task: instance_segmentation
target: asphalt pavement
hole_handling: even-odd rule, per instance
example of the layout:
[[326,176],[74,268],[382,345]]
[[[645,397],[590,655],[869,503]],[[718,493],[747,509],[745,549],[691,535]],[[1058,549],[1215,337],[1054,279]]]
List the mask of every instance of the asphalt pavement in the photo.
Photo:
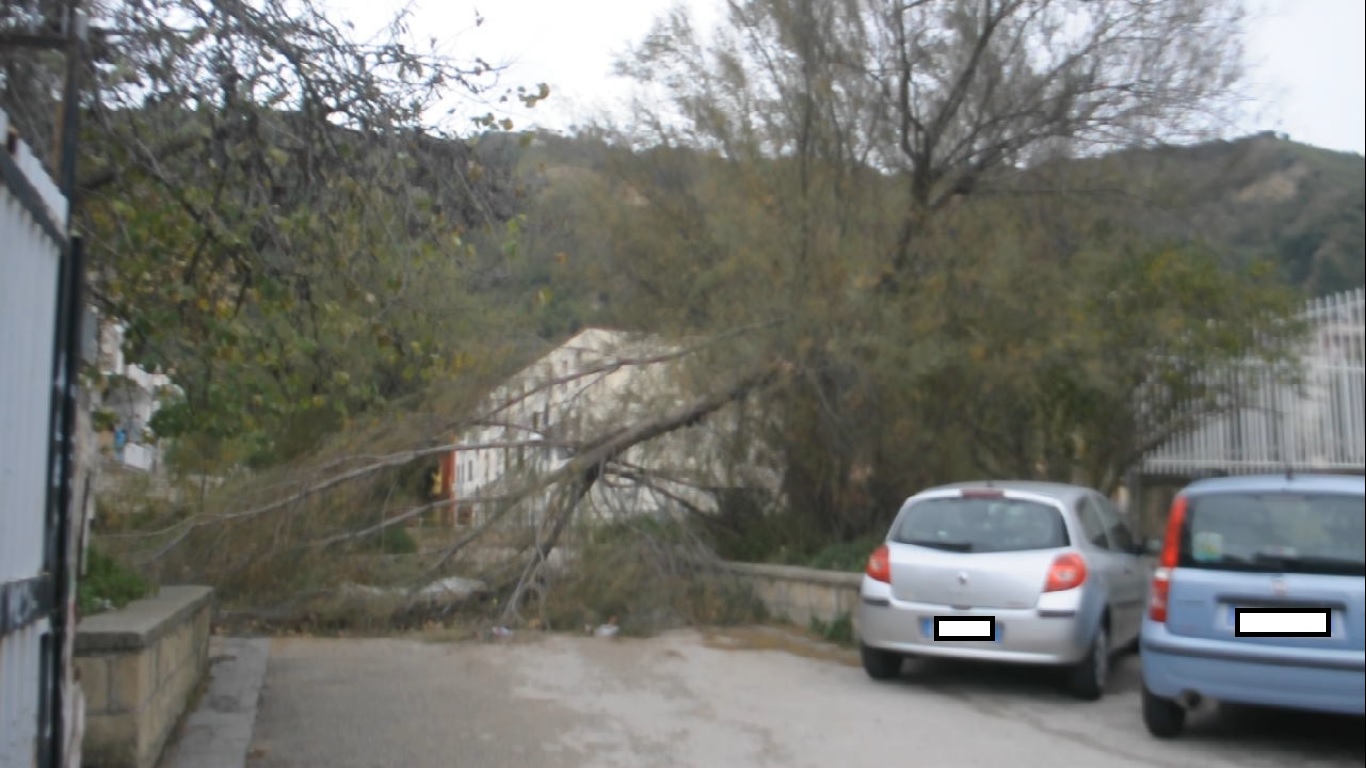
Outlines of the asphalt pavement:
[[1174,741],[1154,740],[1139,720],[1138,658],[1120,659],[1107,696],[1094,704],[1069,699],[1048,671],[912,661],[901,680],[886,685],[869,681],[847,652],[809,645],[773,651],[772,630],[745,630],[712,637],[686,630],[647,640],[538,635],[491,643],[446,643],[409,639],[274,639],[247,760],[248,768],[452,768],[653,768],[849,768],[899,766],[1054,768],[1061,766],[1224,768],[1359,766],[1366,758],[1361,719],[1208,706],[1193,715],[1186,736]]

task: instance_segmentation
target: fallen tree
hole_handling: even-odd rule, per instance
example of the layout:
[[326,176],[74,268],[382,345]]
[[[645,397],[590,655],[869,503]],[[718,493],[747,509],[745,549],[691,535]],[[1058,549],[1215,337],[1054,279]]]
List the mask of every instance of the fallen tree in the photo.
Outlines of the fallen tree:
[[[469,618],[501,625],[548,625],[547,614],[563,617],[566,612],[546,603],[548,586],[556,579],[593,578],[550,567],[594,487],[605,477],[664,482],[622,457],[636,447],[700,423],[726,407],[774,385],[782,366],[761,364],[674,404],[651,408],[643,418],[579,440],[527,439],[464,443],[430,439],[425,420],[412,414],[398,416],[399,429],[386,420],[388,437],[377,444],[362,431],[346,444],[367,444],[369,453],[326,451],[283,469],[235,478],[210,495],[205,504],[168,525],[106,536],[135,554],[144,569],[167,580],[195,579],[218,585],[229,603],[266,609],[279,622],[337,626],[336,614],[352,611],[365,626],[379,626],[379,615],[389,615],[395,625],[411,627],[449,619],[462,612]],[[369,547],[380,537],[451,503],[446,500],[415,500],[398,489],[399,475],[456,449],[557,448],[568,453],[565,462],[547,473],[522,475],[504,493],[482,499],[491,508],[484,518],[438,549],[396,557],[377,565]],[[707,542],[684,525],[673,529],[666,546],[657,530],[626,523],[618,529],[640,533],[624,551],[653,553],[635,560],[639,580],[691,573],[696,586],[725,576]],[[420,599],[424,588],[454,578],[475,579],[487,587],[447,601]],[[441,426],[467,427],[492,423],[510,405],[508,401],[484,402],[466,418]],[[515,524],[509,517],[531,499],[546,495],[551,502],[531,527]],[[667,613],[677,621],[691,614],[721,615],[716,608],[696,611],[677,606]],[[555,379],[554,385],[603,372],[603,366],[588,366],[584,371]],[[618,361],[614,367],[661,363],[657,355]],[[705,589],[695,595],[741,594],[732,584]],[[385,449],[426,440],[434,444],[419,448]],[[523,615],[534,597],[538,616]],[[492,563],[482,555],[501,553]],[[634,510],[619,510],[628,519]]]

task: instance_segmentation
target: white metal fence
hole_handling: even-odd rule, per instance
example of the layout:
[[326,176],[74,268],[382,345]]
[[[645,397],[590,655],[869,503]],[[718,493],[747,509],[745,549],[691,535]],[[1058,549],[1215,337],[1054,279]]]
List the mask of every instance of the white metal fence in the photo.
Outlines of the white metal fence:
[[[47,501],[52,420],[53,378],[59,280],[68,203],[25,144],[11,141],[0,160],[4,183],[0,185],[0,438],[0,590],[0,767],[37,765],[52,682],[46,673],[51,664],[50,620],[53,583],[46,564],[49,536]],[[8,137],[8,117],[0,111],[0,137]]]
[[1310,301],[1303,316],[1310,326],[1310,336],[1304,356],[1301,382],[1288,381],[1268,364],[1251,361],[1216,372],[1236,394],[1237,410],[1207,418],[1198,429],[1179,437],[1147,455],[1142,469],[1148,474],[1189,476],[1214,471],[1241,474],[1287,469],[1361,473],[1366,464],[1366,292],[1358,289]]

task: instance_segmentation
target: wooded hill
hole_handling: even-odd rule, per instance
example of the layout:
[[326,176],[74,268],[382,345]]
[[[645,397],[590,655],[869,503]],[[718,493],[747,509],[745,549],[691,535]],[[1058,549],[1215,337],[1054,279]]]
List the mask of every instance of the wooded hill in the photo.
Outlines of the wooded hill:
[[1206,238],[1242,256],[1269,256],[1279,264],[1287,280],[1315,296],[1360,287],[1366,283],[1366,159],[1361,155],[1329,150],[1295,142],[1275,133],[1266,132],[1231,141],[1121,153],[1109,159],[1133,171],[1168,178],[1182,193],[1178,204],[1186,213],[1183,235]]
[[[1011,185],[1023,195],[1043,193],[1060,176],[1094,186],[1091,194],[1125,201],[1132,221],[1153,237],[1202,242],[1224,253],[1230,267],[1240,268],[1262,258],[1275,264],[1286,282],[1307,296],[1319,296],[1363,286],[1366,274],[1366,157],[1298,143],[1272,131],[1193,145],[1135,149],[1023,171]],[[601,320],[600,310],[613,299],[603,288],[554,278],[556,265],[573,259],[579,271],[601,259],[573,230],[574,202],[592,188],[611,191],[625,208],[643,203],[639,191],[624,180],[656,161],[659,150],[630,153],[593,136],[571,136],[542,132],[534,134],[491,134],[475,141],[476,153],[485,163],[517,174],[523,191],[522,212],[536,215],[542,235],[531,247],[517,285],[504,286],[512,293],[541,296],[544,303],[553,305],[542,329],[552,337]],[[898,180],[883,177],[880,182],[894,188]],[[697,155],[698,166],[716,160]],[[687,155],[690,151],[676,148],[669,153]]]

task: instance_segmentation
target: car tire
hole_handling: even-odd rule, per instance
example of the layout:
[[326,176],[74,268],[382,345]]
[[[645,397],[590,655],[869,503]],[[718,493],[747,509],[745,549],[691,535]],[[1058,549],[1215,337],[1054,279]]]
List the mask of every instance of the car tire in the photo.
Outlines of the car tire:
[[1185,728],[1186,709],[1176,701],[1160,697],[1149,691],[1145,685],[1142,691],[1142,707],[1144,723],[1151,735],[1158,738],[1169,739],[1179,736]]
[[1104,625],[1100,625],[1094,634],[1085,656],[1068,671],[1067,687],[1070,693],[1076,698],[1086,701],[1096,701],[1103,695],[1108,679],[1110,661],[1109,656],[1108,633]]
[[869,647],[870,646],[860,644],[860,654],[864,670],[871,679],[882,681],[896,678],[900,675],[904,658],[901,654]]

